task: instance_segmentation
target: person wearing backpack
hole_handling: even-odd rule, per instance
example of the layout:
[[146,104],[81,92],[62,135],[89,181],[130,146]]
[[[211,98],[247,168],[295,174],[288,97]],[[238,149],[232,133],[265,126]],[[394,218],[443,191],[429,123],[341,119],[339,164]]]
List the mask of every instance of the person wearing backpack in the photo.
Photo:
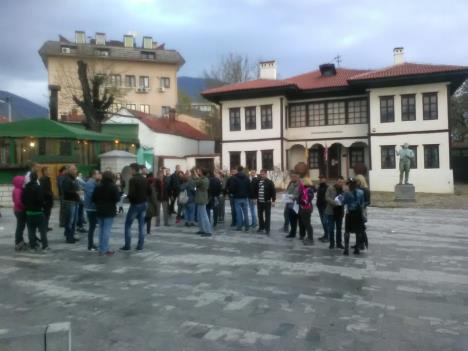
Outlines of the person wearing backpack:
[[345,245],[343,253],[345,255],[349,255],[349,243],[350,233],[356,233],[356,243],[353,254],[357,255],[359,254],[364,230],[364,219],[363,215],[364,201],[364,192],[359,188],[355,179],[349,178],[346,184],[343,200],[343,206],[346,206],[347,210],[345,218]]
[[309,180],[304,180],[299,189],[299,199],[298,197],[299,209],[298,217],[299,227],[300,239],[303,240],[304,245],[314,245],[313,234],[313,229],[311,223],[311,217],[313,209],[312,201],[314,197],[314,188]]

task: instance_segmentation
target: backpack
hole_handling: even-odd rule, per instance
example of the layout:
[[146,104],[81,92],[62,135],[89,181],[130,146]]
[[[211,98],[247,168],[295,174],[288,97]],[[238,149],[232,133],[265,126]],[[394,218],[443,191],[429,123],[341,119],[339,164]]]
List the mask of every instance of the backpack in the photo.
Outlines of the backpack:
[[184,191],[181,191],[178,197],[178,203],[182,205],[184,205],[188,203],[189,199],[187,192],[187,190],[182,190]]
[[306,187],[302,187],[300,191],[300,202],[299,204],[301,209],[307,211],[312,211],[312,205],[313,193],[310,188]]

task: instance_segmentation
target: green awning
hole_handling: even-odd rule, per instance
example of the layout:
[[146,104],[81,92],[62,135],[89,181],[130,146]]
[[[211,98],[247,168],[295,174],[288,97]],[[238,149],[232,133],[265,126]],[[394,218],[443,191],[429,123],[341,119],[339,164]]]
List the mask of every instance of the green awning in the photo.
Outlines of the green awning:
[[[45,118],[41,119],[39,118],[20,121],[10,123],[0,124],[0,137],[21,138],[21,137],[42,138],[73,139],[78,140],[101,141],[113,141],[120,138],[114,130],[112,133],[99,133],[86,130],[82,127],[54,121]],[[133,138],[128,142],[138,142],[138,138]],[[123,142],[128,141],[122,139]]]

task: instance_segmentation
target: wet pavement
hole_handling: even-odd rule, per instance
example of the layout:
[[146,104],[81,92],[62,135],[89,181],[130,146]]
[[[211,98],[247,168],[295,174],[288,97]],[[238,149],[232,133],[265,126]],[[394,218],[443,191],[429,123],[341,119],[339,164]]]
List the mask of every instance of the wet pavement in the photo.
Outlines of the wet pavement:
[[[51,253],[15,253],[13,249],[14,217],[4,208],[0,224],[0,328],[13,328],[55,322],[70,321],[72,325],[73,350],[99,351],[148,350],[381,350],[468,350],[468,210],[393,209],[369,208],[369,250],[358,257],[343,257],[341,250],[329,250],[327,244],[317,243],[313,247],[305,246],[298,240],[286,240],[281,230],[282,212],[276,207],[273,212],[272,236],[268,237],[252,232],[248,233],[231,231],[229,226],[218,228],[213,238],[202,238],[194,234],[197,230],[180,226],[153,228],[143,252],[117,253],[112,257],[102,257],[87,251],[85,239],[74,245],[64,244],[62,231],[58,229],[49,233]],[[115,250],[123,243],[123,216],[116,218],[111,243]],[[315,212],[313,222],[316,237],[323,235]],[[57,220],[51,222],[57,228]]]

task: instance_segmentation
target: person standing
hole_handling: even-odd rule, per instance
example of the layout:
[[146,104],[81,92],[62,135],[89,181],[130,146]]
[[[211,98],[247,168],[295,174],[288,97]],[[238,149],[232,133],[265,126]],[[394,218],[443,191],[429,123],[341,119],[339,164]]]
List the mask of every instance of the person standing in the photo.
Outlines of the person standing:
[[240,165],[237,169],[237,173],[234,178],[230,185],[232,189],[231,188],[231,193],[233,194],[236,213],[236,219],[237,221],[236,226],[238,231],[241,231],[243,226],[246,233],[249,229],[248,202],[249,198],[250,188],[250,181],[244,172],[244,168]]
[[40,185],[44,198],[44,208],[45,224],[47,231],[51,231],[53,229],[49,227],[50,215],[51,217],[51,212],[53,205],[53,195],[50,177],[49,176],[48,167],[43,167],[41,171],[42,171],[42,176],[39,181]]
[[181,186],[181,191],[185,191],[188,197],[187,202],[185,205],[185,215],[184,213],[185,226],[188,227],[195,226],[195,194],[196,194],[194,178],[195,170],[191,170],[190,172],[191,173],[187,172],[185,180]]
[[359,189],[356,180],[352,178],[348,179],[343,197],[343,206],[346,206],[347,210],[345,221],[345,245],[343,253],[345,255],[349,255],[349,245],[350,233],[356,233],[356,244],[354,247],[354,254],[356,255],[360,254],[360,249],[362,241],[364,229],[364,220],[363,216],[364,200],[364,194],[363,190]]
[[157,213],[157,208],[156,210],[157,202],[156,191],[154,186],[155,180],[152,173],[149,173],[146,179],[148,183],[150,191],[150,195],[148,198],[148,206],[145,217],[146,225],[146,234],[149,235],[151,234],[151,227],[152,217],[156,217]]
[[59,172],[56,179],[58,192],[59,192],[59,199],[60,203],[59,216],[59,227],[65,227],[66,210],[63,197],[63,180],[65,179],[67,171],[68,171],[66,166],[62,166],[59,170]]
[[86,223],[84,216],[84,186],[86,182],[85,182],[81,173],[78,173],[77,177],[76,178],[76,182],[79,190],[79,194],[80,200],[78,204],[77,213],[77,219],[76,223],[77,231],[81,233],[86,233],[88,232],[85,228],[84,226]]
[[271,212],[271,208],[274,204],[276,200],[276,191],[274,183],[268,178],[267,170],[263,168],[260,172],[260,177],[258,182],[256,183],[255,190],[257,202],[258,212],[259,228],[256,232],[260,233],[264,231],[266,235],[270,235]]
[[14,207],[14,212],[16,219],[15,242],[15,250],[20,251],[26,249],[27,245],[24,241],[24,230],[26,226],[26,212],[23,203],[22,199],[22,195],[24,190],[23,186],[25,177],[23,176],[15,176],[12,181],[14,188],[12,194],[12,199]]
[[63,199],[65,211],[65,230],[64,234],[66,239],[66,243],[70,243],[71,244],[76,242],[79,240],[75,236],[75,232],[76,224],[78,213],[78,206],[81,200],[79,194],[79,189],[76,180],[77,173],[77,169],[75,165],[70,165],[66,174],[62,182],[62,187]]
[[99,185],[96,186],[92,196],[92,201],[95,205],[95,211],[97,220],[99,224],[99,254],[102,255],[111,256],[115,253],[109,247],[109,241],[114,217],[116,216],[117,212],[116,204],[119,202],[120,198],[119,190],[114,182],[114,177],[113,173],[109,171],[105,171],[102,175],[102,179]]
[[366,225],[368,217],[367,207],[370,206],[371,200],[371,196],[369,188],[366,180],[364,176],[360,174],[355,177],[357,184],[358,188],[362,190],[364,195],[364,202],[362,211],[363,213],[364,226],[363,228],[361,245],[360,250],[364,250],[364,248],[368,249],[368,239],[366,229]]
[[200,232],[196,233],[207,237],[212,236],[212,231],[211,226],[206,209],[208,202],[208,196],[209,180],[207,177],[208,171],[205,169],[197,169],[195,179],[196,192],[195,197],[195,201],[197,208],[199,231]]
[[336,183],[332,186],[329,186],[326,192],[326,196],[327,206],[325,212],[327,216],[327,220],[329,240],[329,248],[331,249],[335,248],[335,243],[337,248],[343,249],[342,240],[342,224],[344,215],[344,211],[341,199],[342,199],[344,179],[342,176],[338,176]]
[[168,178],[165,174],[165,169],[159,170],[159,176],[155,179],[153,184],[155,192],[156,200],[156,226],[159,227],[161,220],[161,214],[162,214],[164,226],[169,226],[169,204],[168,206],[169,200],[169,189]]
[[250,224],[253,229],[257,226],[257,196],[256,191],[257,185],[259,180],[256,173],[256,170],[251,170],[250,173],[250,178],[249,201],[248,203],[250,212],[251,222]]
[[139,251],[143,250],[145,234],[145,217],[148,205],[147,203],[148,199],[151,194],[147,180],[140,172],[140,166],[136,163],[130,164],[130,168],[132,176],[129,182],[128,198],[130,203],[125,222],[125,241],[124,246],[119,250],[126,251],[131,250],[131,226],[136,218],[138,222],[138,242],[136,248]]
[[323,175],[319,175],[319,185],[317,191],[317,197],[316,204],[318,211],[323,230],[324,235],[318,239],[322,242],[329,242],[328,236],[327,219],[325,212],[327,206],[326,197],[326,192],[328,187],[327,178]]
[[286,191],[290,201],[286,204],[288,217],[288,221],[290,226],[290,230],[286,238],[295,238],[296,236],[298,216],[299,205],[298,204],[299,194],[299,190],[302,183],[301,182],[298,174],[293,171],[290,174],[290,182]]
[[181,171],[180,165],[176,165],[174,173],[170,176],[169,183],[169,196],[170,194],[169,201],[170,201],[169,206],[169,216],[173,214],[176,214],[175,209],[175,204],[177,199],[180,192],[180,181],[179,174]]
[[93,195],[98,183],[101,178],[101,173],[97,170],[92,170],[88,179],[84,186],[84,208],[86,212],[89,224],[88,231],[88,251],[96,251],[97,248],[94,242],[94,235],[96,227],[97,222],[96,209],[95,204],[92,199],[93,199]]
[[26,213],[26,219],[30,248],[37,251],[38,247],[37,243],[36,232],[38,230],[40,234],[40,239],[42,246],[42,250],[48,250],[47,228],[45,225],[44,206],[45,202],[41,187],[38,183],[38,176],[36,172],[32,171],[29,176],[30,181],[26,185],[22,194],[22,200]]
[[231,227],[235,227],[237,224],[236,213],[235,202],[233,192],[234,188],[233,183],[235,181],[235,177],[237,173],[237,169],[232,169],[229,176],[226,181],[225,192],[226,196],[228,196],[230,202],[231,218]]
[[313,230],[311,222],[311,217],[313,209],[312,201],[314,197],[314,189],[309,179],[305,179],[302,185],[299,190],[299,197],[298,201],[299,205],[299,211],[298,216],[300,235],[300,239],[303,240],[304,245],[314,245],[313,234]]
[[[207,211],[208,217],[213,228],[217,227],[218,222],[219,206],[219,197],[222,191],[222,186],[221,182],[214,174],[210,174],[209,180],[208,197]],[[211,211],[213,214],[213,219],[211,219]]]
[[214,175],[220,180],[222,188],[219,197],[218,219],[218,223],[224,224],[225,212],[225,196],[226,182],[226,178],[221,170],[220,170]]

